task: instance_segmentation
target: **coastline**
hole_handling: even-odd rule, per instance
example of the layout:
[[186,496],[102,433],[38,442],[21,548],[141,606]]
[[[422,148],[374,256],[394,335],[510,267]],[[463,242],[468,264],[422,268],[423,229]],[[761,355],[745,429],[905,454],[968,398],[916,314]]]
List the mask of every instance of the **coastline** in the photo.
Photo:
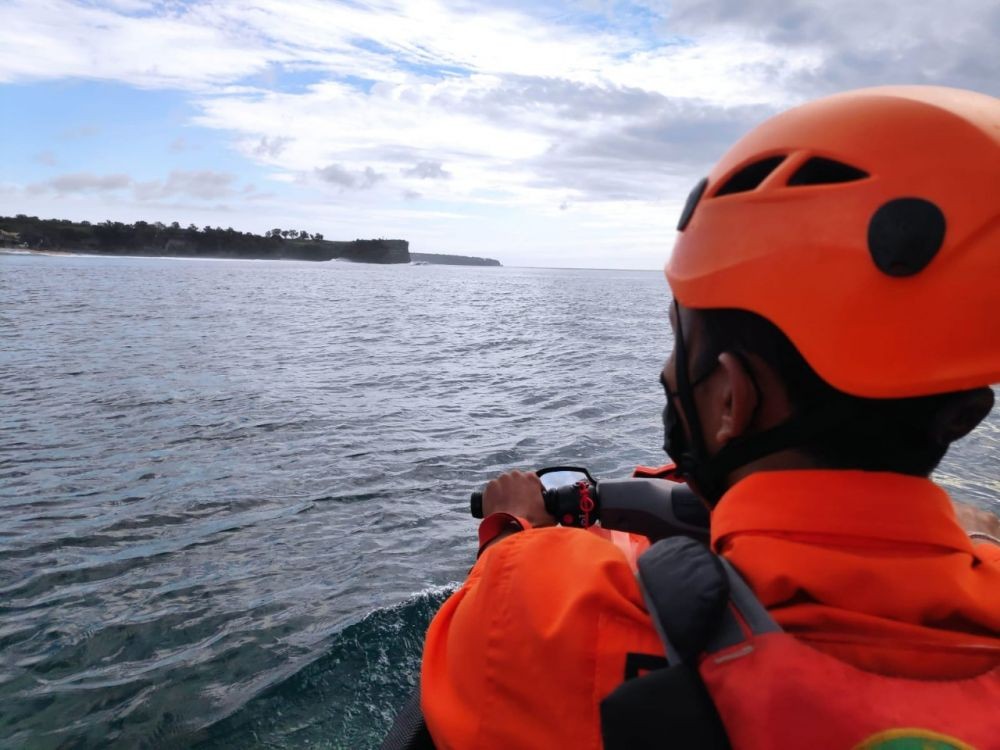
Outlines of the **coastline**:
[[[164,255],[145,253],[100,253],[55,249],[8,248],[0,246],[0,256],[70,257],[91,258],[108,258],[231,262],[278,262],[295,261],[311,263],[366,263],[366,262],[337,257],[322,261],[306,260],[295,258],[230,257],[214,256]],[[392,265],[424,266],[429,265],[445,265],[471,267],[502,267],[501,262],[490,259],[474,258],[468,256],[455,256],[436,254],[436,260],[425,260],[421,257],[429,254],[412,254],[417,256],[408,263],[397,263]]]
[[430,264],[441,265],[502,266],[498,260],[478,257],[428,253],[410,253],[408,240],[387,238],[344,240],[326,240],[322,234],[305,231],[272,229],[263,234],[207,226],[199,228],[193,224],[183,227],[177,222],[170,223],[137,221],[133,224],[108,221],[96,223],[58,219],[45,219],[19,214],[15,216],[0,216],[0,249],[22,250],[61,255],[77,255],[238,260],[292,260],[322,262],[333,260],[377,264]]
[[[196,261],[232,262],[272,262],[294,260],[283,258],[256,258],[166,255],[113,253],[94,253],[59,250],[43,250],[0,248],[0,255],[21,256],[52,257],[64,258],[68,257],[91,258],[112,258],[150,260],[173,260]],[[353,262],[335,257],[332,262],[352,263]]]

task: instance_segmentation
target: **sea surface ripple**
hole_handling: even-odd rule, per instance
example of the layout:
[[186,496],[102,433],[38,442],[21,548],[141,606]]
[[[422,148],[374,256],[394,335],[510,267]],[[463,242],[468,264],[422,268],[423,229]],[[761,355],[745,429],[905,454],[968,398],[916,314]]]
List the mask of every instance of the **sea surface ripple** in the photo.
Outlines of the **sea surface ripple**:
[[[468,515],[468,493],[500,470],[560,463],[587,464],[597,476],[625,476],[636,463],[662,463],[658,370],[670,347],[665,282],[657,272],[627,272],[0,255],[0,746],[33,748],[122,747],[365,747],[375,745],[413,679],[424,627],[449,587],[464,576],[475,555],[475,525]],[[1000,510],[1000,419],[995,415],[949,456],[938,477],[961,498]]]

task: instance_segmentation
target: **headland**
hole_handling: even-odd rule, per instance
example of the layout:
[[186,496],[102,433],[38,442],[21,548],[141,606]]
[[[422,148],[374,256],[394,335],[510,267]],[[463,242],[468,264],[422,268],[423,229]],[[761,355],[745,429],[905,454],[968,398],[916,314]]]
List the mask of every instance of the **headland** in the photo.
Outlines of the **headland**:
[[403,239],[357,239],[350,241],[327,240],[321,233],[275,228],[262,235],[226,228],[206,226],[200,229],[193,224],[183,227],[177,222],[170,223],[137,221],[133,224],[107,221],[99,223],[77,222],[61,219],[46,219],[20,214],[13,217],[0,216],[0,247],[13,247],[41,251],[104,255],[318,261],[340,260],[379,264],[404,264],[413,262],[452,265],[499,266],[501,262],[491,259],[441,254],[410,254],[408,241]]

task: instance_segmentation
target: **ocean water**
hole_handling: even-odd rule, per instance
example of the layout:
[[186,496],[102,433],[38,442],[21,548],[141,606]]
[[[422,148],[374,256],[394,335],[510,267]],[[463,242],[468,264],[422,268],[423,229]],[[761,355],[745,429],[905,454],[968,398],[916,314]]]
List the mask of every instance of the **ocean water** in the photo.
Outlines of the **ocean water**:
[[[626,475],[636,463],[662,463],[658,370],[670,347],[665,283],[658,272],[628,272],[1,255],[0,280],[0,747],[362,748],[376,746],[414,680],[424,628],[433,612],[475,558],[475,523],[468,515],[468,493],[505,468],[581,462],[603,477]],[[950,454],[938,477],[956,496],[1000,511],[1000,418],[996,415]]]

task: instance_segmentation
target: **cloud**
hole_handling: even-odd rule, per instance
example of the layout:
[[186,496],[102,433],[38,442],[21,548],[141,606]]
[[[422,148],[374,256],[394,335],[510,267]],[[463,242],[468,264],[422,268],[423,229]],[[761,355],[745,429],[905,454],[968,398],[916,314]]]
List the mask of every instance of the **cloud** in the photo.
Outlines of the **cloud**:
[[124,13],[139,13],[152,11],[156,5],[149,0],[104,0],[105,5]]
[[141,87],[168,87],[199,91],[256,77],[276,80],[274,66],[296,71],[311,70],[375,81],[400,80],[408,71],[429,74],[481,72],[532,75],[541,69],[556,77],[594,76],[613,56],[635,49],[637,42],[625,35],[596,34],[557,23],[539,23],[522,9],[494,8],[434,0],[380,0],[367,4],[272,0],[209,0],[194,4],[175,3],[152,6],[129,2],[100,7],[63,0],[11,0],[5,9],[5,54],[0,62],[0,81],[72,77],[122,81]]
[[354,187],[357,177],[339,165],[333,164],[326,167],[317,169],[318,176],[324,181],[334,185],[338,185],[344,187]]
[[267,135],[261,137],[257,145],[253,147],[253,155],[261,157],[277,158],[291,142],[292,138],[278,136],[269,138]]
[[835,4],[820,4],[807,0],[673,0],[667,13],[668,23],[674,31],[701,38],[728,33],[748,41],[759,41],[783,50],[813,50],[817,64],[813,70],[794,76],[788,83],[799,95],[810,97],[839,90],[889,83],[941,84],[975,89],[995,94],[1000,93],[996,50],[1000,49],[1000,5],[980,0],[935,0],[914,4],[897,0],[842,0]]
[[[728,104],[669,96],[628,86],[502,76],[476,76],[380,84],[367,94],[344,84],[326,82],[301,93],[227,96],[204,101],[199,123],[213,128],[244,130],[247,145],[282,138],[290,144],[265,162],[296,174],[316,171],[321,180],[344,189],[370,187],[381,180],[406,190],[408,180],[421,180],[420,192],[432,199],[528,205],[558,205],[570,190],[574,201],[615,200],[659,201],[679,185],[683,194],[735,138],[777,109],[772,104]],[[315,153],[335,155],[335,161],[317,171],[314,166]],[[362,178],[368,169],[380,179]],[[263,133],[251,141],[253,130]]]
[[352,172],[337,164],[332,164],[325,167],[316,169],[316,173],[322,181],[343,188],[362,190],[370,189],[385,178],[385,175],[378,173],[371,167],[367,166],[361,171]]
[[[237,195],[234,185],[236,178],[232,174],[207,170],[174,170],[163,180],[137,181],[130,176],[122,173],[102,175],[86,172],[64,174],[49,180],[28,185],[26,191],[32,194],[54,193],[59,196],[90,194],[106,195],[129,189],[131,197],[140,202],[152,202],[181,197],[209,201],[216,201]],[[254,193],[254,186],[249,186],[251,191],[243,190],[252,199],[259,199],[265,195]]]
[[402,170],[403,176],[413,177],[419,179],[449,179],[452,177],[451,173],[445,170],[441,162],[421,161],[411,168]]
[[573,191],[576,200],[610,200],[633,201],[663,200],[675,195],[680,186],[702,175],[727,147],[750,127],[773,113],[772,108],[763,106],[724,108],[713,105],[677,102],[659,96],[657,106],[647,108],[628,121],[592,131],[579,137],[556,142],[542,155],[531,162],[532,184],[552,189]]
[[124,174],[98,175],[84,172],[65,174],[41,183],[35,183],[28,186],[28,191],[32,193],[38,193],[50,191],[63,195],[78,193],[104,193],[128,188],[132,183],[131,178]]
[[518,124],[530,118],[543,116],[554,124],[588,122],[618,115],[641,116],[658,107],[662,94],[639,87],[620,85],[607,81],[594,82],[535,76],[508,75],[477,79],[478,85],[458,89],[454,87],[440,89],[429,98],[431,103],[499,122]]
[[274,197],[274,193],[268,192],[262,192],[258,190],[257,186],[251,183],[247,183],[243,187],[239,194],[243,201],[261,201],[270,199]]
[[54,153],[50,150],[44,150],[35,154],[32,158],[34,162],[46,166],[54,166],[58,163]]
[[232,174],[207,170],[173,170],[165,180],[138,182],[134,183],[134,196],[139,201],[154,201],[179,196],[183,196],[206,200],[216,200],[234,195],[233,184],[236,178]]
[[[0,59],[0,82],[61,78],[81,78],[119,81],[146,88],[165,87],[198,90],[208,85],[224,83],[262,71],[272,61],[289,60],[289,55],[271,48],[243,33],[242,25],[225,29],[213,23],[209,6],[160,5],[152,6],[135,3],[118,4],[103,8],[62,0],[40,3],[33,0],[14,0],[5,4],[2,40],[5,54]],[[131,15],[144,7],[151,12]]]
[[[362,5],[291,0],[212,0],[169,7],[129,0],[99,7],[57,0],[42,4],[13,0],[8,11],[12,27],[0,79],[81,76],[197,91],[197,124],[230,133],[244,156],[293,175],[314,171],[318,153],[328,166],[318,171],[322,181],[346,189],[370,188],[390,175],[436,183],[433,197],[470,199],[472,195],[499,194],[533,200],[538,189],[571,187],[584,197],[632,200],[649,193],[642,182],[662,168],[693,175],[753,122],[816,92],[904,77],[998,87],[989,52],[1000,47],[1000,10],[976,0],[956,0],[947,6],[949,24],[940,24],[943,3],[905,4],[895,0],[845,0],[833,9],[807,0],[591,0],[582,7],[528,6],[511,1],[485,7],[441,0],[380,0]],[[286,76],[306,76],[307,84],[282,91]],[[892,33],[872,35],[870,28],[892,29]]]

